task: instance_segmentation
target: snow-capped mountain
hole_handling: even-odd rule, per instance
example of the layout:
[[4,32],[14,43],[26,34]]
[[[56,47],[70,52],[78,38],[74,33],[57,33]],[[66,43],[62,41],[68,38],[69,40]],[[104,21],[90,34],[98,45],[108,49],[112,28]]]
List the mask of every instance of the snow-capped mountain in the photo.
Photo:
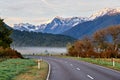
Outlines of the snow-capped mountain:
[[47,24],[47,25],[43,32],[46,33],[60,34],[61,33],[72,28],[73,27],[78,24],[84,22],[88,20],[88,18],[76,17],[69,18],[65,18],[59,17],[58,16],[54,18],[51,23]]
[[105,8],[96,13],[91,16],[90,17],[91,20],[95,19],[99,17],[101,17],[105,15],[114,15],[120,13],[120,8],[114,8],[116,9],[112,8]]
[[115,15],[120,13],[120,8],[113,9],[111,8],[107,8],[103,9],[96,13],[92,15],[88,18],[82,17],[78,17],[64,18],[58,16],[54,18],[51,22],[47,24],[43,24],[36,26],[28,23],[24,24],[25,23],[16,24],[14,25],[14,29],[16,29],[22,31],[31,31],[38,32],[49,33],[56,34],[60,34],[71,29],[76,26],[85,22],[89,21],[93,21],[93,20],[98,18],[101,17],[108,15],[109,16]]
[[14,24],[14,27],[12,27],[16,30],[24,31],[28,31],[31,32],[29,31],[37,32],[41,32],[45,29],[46,25],[44,24],[43,24],[37,26],[27,23],[21,23],[19,24]]
[[67,30],[80,23],[84,22],[88,20],[87,18],[75,17],[70,18],[66,18],[58,17],[58,16],[54,18],[50,23],[46,24],[42,24],[37,26],[27,23],[25,23],[15,24],[13,28],[17,30],[23,31],[27,31],[40,32],[47,33],[58,34],[63,32]]
[[110,9],[104,9],[101,11],[97,13],[92,15],[90,21],[87,21],[79,24],[68,30],[64,32],[63,31],[63,35],[72,36],[70,37],[79,38],[77,39],[82,38],[85,36],[90,36],[95,32],[98,30],[109,27],[110,26],[116,25],[120,25],[120,9],[112,9],[108,8]]

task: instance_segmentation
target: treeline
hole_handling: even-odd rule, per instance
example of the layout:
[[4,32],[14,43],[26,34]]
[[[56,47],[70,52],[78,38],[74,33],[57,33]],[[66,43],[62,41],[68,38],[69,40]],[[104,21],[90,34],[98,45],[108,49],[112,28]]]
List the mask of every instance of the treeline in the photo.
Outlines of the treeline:
[[23,58],[22,55],[18,52],[10,48],[10,44],[12,43],[12,38],[11,40],[10,36],[12,32],[12,30],[8,29],[3,21],[4,20],[0,18],[0,58]]
[[116,25],[118,26],[111,26],[107,28],[103,29],[100,30],[94,33],[92,37],[85,37],[82,39],[77,41],[73,44],[68,44],[67,46],[68,50],[68,54],[66,55],[74,56],[85,57],[89,57],[104,58],[120,58],[120,48],[119,50],[120,46],[120,25]]
[[65,47],[68,42],[69,42],[73,43],[76,39],[73,38],[68,36],[60,35],[49,34],[45,33],[35,32],[22,31],[14,30],[11,36],[11,37],[13,40],[12,46],[14,47],[21,46],[40,46],[47,47],[45,46],[50,47]]

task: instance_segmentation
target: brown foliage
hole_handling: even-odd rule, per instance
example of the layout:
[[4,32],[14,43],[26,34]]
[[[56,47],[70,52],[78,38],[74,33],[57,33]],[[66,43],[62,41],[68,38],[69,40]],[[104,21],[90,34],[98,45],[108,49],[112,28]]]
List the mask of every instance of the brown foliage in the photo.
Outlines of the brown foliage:
[[[72,46],[68,49],[68,53],[72,56],[88,57],[98,57],[105,58],[109,58],[116,57],[114,58],[120,57],[119,51],[120,39],[120,25],[116,26],[112,26],[102,30],[100,30],[94,33],[93,38],[92,36],[92,41],[90,38],[86,37],[81,40],[76,41],[73,45],[74,46]],[[112,41],[109,40],[112,38]]]
[[18,52],[10,48],[6,48],[0,47],[0,58],[23,58],[21,54]]

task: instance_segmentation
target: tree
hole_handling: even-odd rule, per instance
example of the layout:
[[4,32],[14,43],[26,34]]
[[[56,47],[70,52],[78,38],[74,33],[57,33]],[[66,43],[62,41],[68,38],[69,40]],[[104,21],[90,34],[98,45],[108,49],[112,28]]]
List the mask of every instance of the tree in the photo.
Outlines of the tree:
[[99,30],[93,34],[93,37],[91,38],[86,37],[82,39],[75,42],[71,48],[69,48],[68,53],[74,55],[76,55],[82,57],[99,57],[103,58],[120,57],[119,51],[120,45],[120,25],[116,25],[118,26],[111,26],[107,28]]
[[11,42],[12,44],[12,39],[9,37],[11,33],[11,30],[7,29],[5,23],[4,24],[3,19],[0,18],[0,46],[4,48],[6,48],[10,47]]
[[68,50],[68,55],[71,56],[78,56],[77,53],[77,51],[76,51],[74,46],[73,45],[69,47]]
[[119,42],[117,41],[120,41],[120,26],[119,25],[117,26],[112,26],[108,28],[107,29],[107,33],[110,34],[108,35],[112,37],[112,41],[114,48],[115,51],[119,50],[118,49],[118,44]]
[[99,52],[100,52],[108,47],[107,46],[106,43],[107,45],[106,41],[107,43],[107,38],[108,36],[106,32],[106,29],[102,29],[104,30],[100,30],[94,33],[93,36],[94,44],[96,44],[95,48],[96,47],[98,51]]
[[89,37],[85,37],[81,40],[79,40],[74,43],[74,46],[78,56],[83,57],[91,57],[92,54],[90,53],[94,53],[93,48],[92,42],[90,38]]
[[74,43],[74,48],[77,53],[76,55],[79,57],[82,57],[83,51],[83,45],[84,47],[82,40],[79,40]]

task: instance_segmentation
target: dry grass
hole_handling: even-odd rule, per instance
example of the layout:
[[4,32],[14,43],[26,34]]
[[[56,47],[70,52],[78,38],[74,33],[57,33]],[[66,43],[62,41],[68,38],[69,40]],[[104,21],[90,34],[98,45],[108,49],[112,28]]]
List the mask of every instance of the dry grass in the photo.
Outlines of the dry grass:
[[[112,58],[102,58],[104,59],[100,59],[102,60],[110,62],[112,62]],[[114,61],[120,63],[120,59],[118,58],[114,58]]]
[[48,64],[47,63],[43,61],[42,63],[41,61],[41,69],[38,69],[37,66],[29,67],[31,68],[27,71],[23,73],[22,73],[14,78],[12,79],[15,80],[46,80],[47,75],[48,71]]

